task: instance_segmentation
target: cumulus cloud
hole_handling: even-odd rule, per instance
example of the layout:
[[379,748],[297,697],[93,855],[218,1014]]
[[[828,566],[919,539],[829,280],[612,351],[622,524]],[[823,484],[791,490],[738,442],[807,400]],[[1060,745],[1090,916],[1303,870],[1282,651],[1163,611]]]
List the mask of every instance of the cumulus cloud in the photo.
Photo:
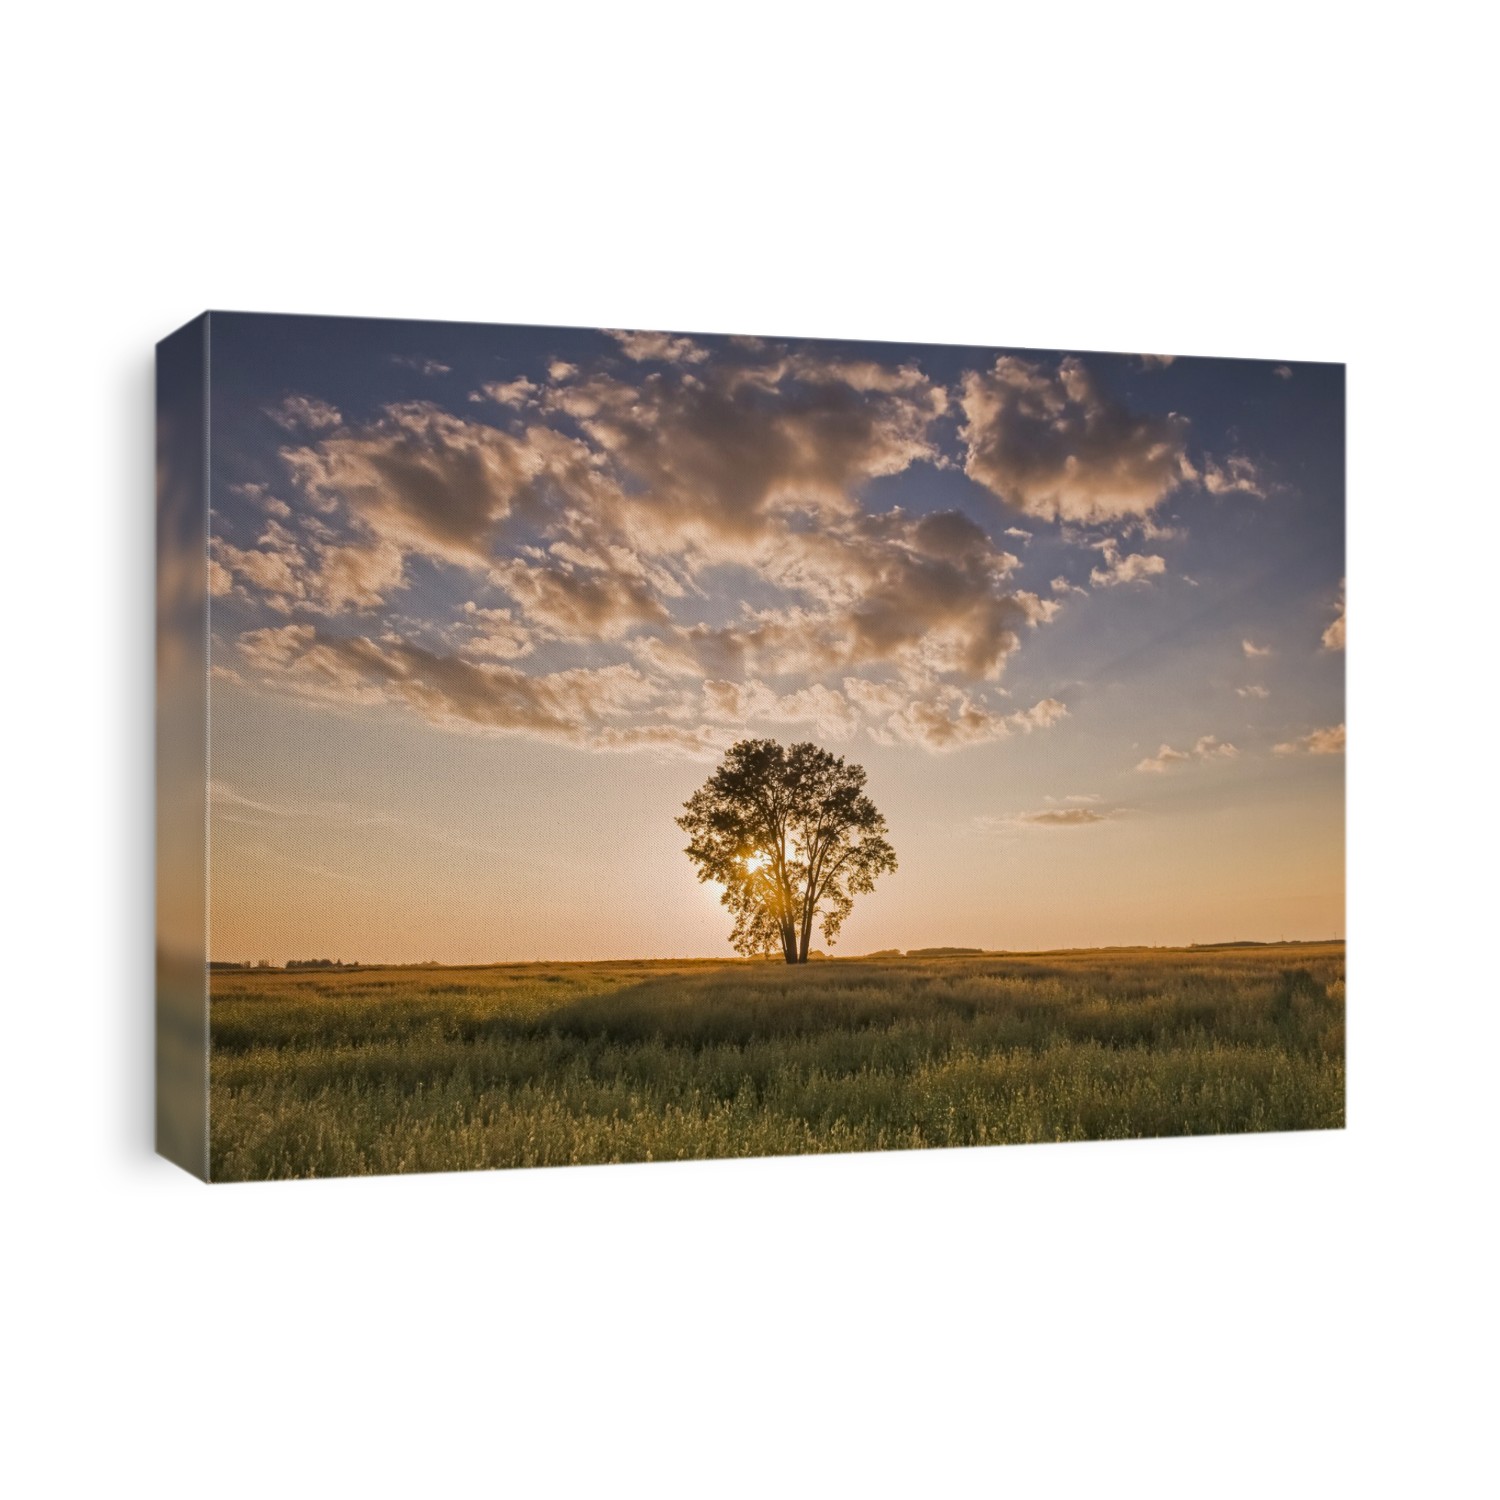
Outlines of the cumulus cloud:
[[1293,369],[1288,365],[1283,364],[1275,367],[1274,374],[1279,378],[1283,380],[1289,380],[1293,378]]
[[1145,369],[1165,368],[1174,363],[1176,356],[1159,354],[1143,354],[1138,356],[1141,364]]
[[493,382],[482,385],[478,391],[471,394],[470,401],[486,399],[505,406],[522,407],[535,397],[541,388],[527,377],[521,376],[507,382]]
[[1206,458],[1201,476],[1201,484],[1210,494],[1219,495],[1239,492],[1262,498],[1266,496],[1263,481],[1255,464],[1244,455],[1231,455],[1221,464],[1210,456]]
[[914,698],[901,685],[881,684],[859,679],[845,679],[844,688],[847,696],[870,716],[869,734],[879,743],[910,743],[932,751],[953,750],[1004,738],[1015,732],[1028,733],[1050,727],[1068,714],[1065,705],[1055,699],[1045,699],[1028,709],[1005,715],[994,710],[980,698],[954,686],[942,686]]
[[998,359],[991,371],[965,373],[960,403],[966,420],[959,433],[966,447],[965,471],[1007,504],[1041,519],[1094,523],[1147,514],[1193,473],[1186,451],[1188,421],[1180,415],[1135,414],[1099,390],[1080,359],[1066,357],[1055,370],[1009,354]]
[[505,664],[478,663],[457,655],[441,654],[399,639],[330,635],[306,623],[248,631],[239,640],[239,652],[247,668],[309,697],[344,703],[390,703],[407,708],[444,727],[527,733],[570,743],[610,749],[654,748],[692,754],[713,754],[723,736],[674,724],[625,722],[658,699],[661,690],[628,663],[529,675]]
[[698,345],[689,337],[658,332],[604,330],[607,334],[618,342],[623,353],[632,361],[641,362],[648,361],[697,364],[708,359],[709,351]]
[[859,726],[855,709],[841,693],[821,684],[814,684],[791,693],[779,694],[764,682],[755,679],[741,684],[723,679],[704,682],[705,717],[713,721],[732,723],[813,724],[826,735],[847,736]]
[[216,595],[229,595],[237,584],[277,613],[291,613],[296,608],[325,614],[376,609],[390,593],[404,586],[403,555],[397,546],[379,539],[367,544],[337,545],[314,534],[300,537],[278,519],[270,520],[254,548],[239,548],[217,534],[212,540],[211,585]]
[[1342,724],[1316,729],[1294,741],[1276,744],[1273,748],[1277,755],[1309,754],[1314,755],[1334,755],[1344,753],[1346,741],[1346,726]]
[[611,507],[609,518],[640,551],[688,551],[708,560],[740,559],[747,544],[786,534],[793,518],[848,519],[860,512],[856,493],[865,483],[938,456],[929,430],[935,418],[930,387],[900,378],[889,388],[860,389],[828,366],[800,373],[784,361],[755,369],[760,398],[742,392],[746,368],[728,365],[678,377],[632,382],[598,374],[549,390],[544,406],[575,423],[630,496]]
[[508,661],[522,658],[532,653],[535,644],[532,633],[514,617],[510,609],[481,607],[471,600],[463,606],[466,630],[464,648],[469,655]]
[[529,674],[509,663],[531,651],[530,637],[508,611],[472,607],[464,611],[465,631],[456,652],[438,652],[389,633],[378,637],[337,635],[306,621],[245,631],[238,640],[240,663],[263,683],[327,703],[400,706],[444,727],[524,733],[595,748],[668,750],[693,755],[713,754],[749,723],[813,724],[822,734],[848,736],[863,728],[880,744],[908,744],[936,753],[1051,728],[1068,713],[1061,701],[1047,698],[1025,709],[1002,715],[977,696],[947,685],[916,694],[903,683],[846,678],[842,690],[817,683],[781,693],[761,680],[704,682],[697,705],[669,684],[626,664]]
[[1253,684],[1240,687],[1235,690],[1237,695],[1243,698],[1260,699],[1265,699],[1269,697],[1269,690],[1263,685]]
[[342,421],[340,410],[330,404],[319,399],[301,395],[290,395],[268,413],[277,424],[290,431],[302,429],[320,430],[338,427]]
[[1052,697],[1038,702],[1029,709],[1016,712],[1007,717],[1006,724],[1028,734],[1035,730],[1048,728],[1068,716],[1068,710],[1062,702]]
[[1089,577],[1096,588],[1143,582],[1166,573],[1165,559],[1158,555],[1133,553],[1121,556],[1118,544],[1111,538],[1095,544],[1096,548],[1102,552],[1104,565],[1093,569]]
[[282,457],[312,504],[331,512],[342,504],[358,527],[412,551],[470,567],[488,566],[496,527],[517,511],[542,518],[561,493],[580,498],[600,487],[595,460],[583,443],[538,425],[517,436],[455,416],[428,402],[390,406],[373,424],[282,451]]
[[1323,633],[1321,640],[1323,648],[1333,651],[1341,651],[1345,649],[1346,637],[1346,613],[1345,582],[1341,580],[1336,616]]
[[[484,386],[466,417],[424,400],[389,405],[367,420],[317,429],[303,421],[281,455],[299,496],[297,515],[251,548],[222,543],[214,555],[214,585],[263,606],[262,629],[242,635],[244,661],[291,691],[343,702],[398,703],[445,724],[493,727],[616,747],[648,743],[646,718],[701,748],[731,724],[759,718],[944,751],[1049,727],[1067,712],[1056,698],[1006,714],[986,695],[1029,630],[1050,621],[1062,605],[1015,585],[1020,560],[966,513],[869,509],[867,486],[921,463],[944,465],[935,427],[951,398],[917,367],[755,343],[715,359],[682,335],[620,334],[615,341],[641,372],[551,360],[546,385],[526,375]],[[301,619],[376,609],[396,589],[427,586],[434,568],[460,572],[458,598],[483,585],[499,597],[445,605],[446,617],[384,620],[381,635],[341,635]],[[640,695],[616,718],[601,709],[601,685],[633,684]],[[1095,403],[1080,368],[1063,371],[1075,405]],[[509,409],[502,428],[482,419],[488,401]]]
[[1248,639],[1242,639],[1242,653],[1249,659],[1269,657],[1272,653],[1271,647],[1256,644]]
[[1161,745],[1156,755],[1142,759],[1135,768],[1139,772],[1161,774],[1194,760],[1209,761],[1237,758],[1239,751],[1233,744],[1221,741],[1214,735],[1206,735],[1199,738],[1190,751],[1179,750],[1166,743]]
[[1212,735],[1202,736],[1195,744],[1193,753],[1200,759],[1212,759],[1216,758],[1233,759],[1240,753],[1232,743],[1222,742]]
[[951,675],[972,681],[996,681],[1027,629],[1052,619],[1058,604],[1008,584],[1018,560],[995,546],[981,528],[959,512],[941,512],[918,518],[892,512],[836,520],[818,529],[779,532],[745,554],[745,560],[796,601],[779,607],[745,610],[740,618],[720,627],[672,625],[637,648],[664,671],[719,677],[819,673],[891,664],[909,676]]
[[668,621],[667,608],[643,579],[610,569],[586,570],[556,560],[540,565],[517,560],[496,563],[490,575],[517,603],[528,618],[560,638],[581,641],[618,639],[639,623]]
[[1164,773],[1174,765],[1189,761],[1191,757],[1188,752],[1177,750],[1164,742],[1155,756],[1142,759],[1136,766],[1136,770],[1141,772]]

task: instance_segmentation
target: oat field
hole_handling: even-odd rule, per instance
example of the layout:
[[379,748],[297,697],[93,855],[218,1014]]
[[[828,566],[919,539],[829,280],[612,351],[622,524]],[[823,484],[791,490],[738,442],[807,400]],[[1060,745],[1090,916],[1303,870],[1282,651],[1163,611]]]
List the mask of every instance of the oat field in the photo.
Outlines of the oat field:
[[754,961],[662,961],[371,968],[331,972],[221,971],[212,975],[211,1174],[217,1181],[1243,1132],[1341,1128],[1344,1122],[1344,945],[1336,943],[1186,949],[1118,949],[969,957],[826,960],[798,967]]

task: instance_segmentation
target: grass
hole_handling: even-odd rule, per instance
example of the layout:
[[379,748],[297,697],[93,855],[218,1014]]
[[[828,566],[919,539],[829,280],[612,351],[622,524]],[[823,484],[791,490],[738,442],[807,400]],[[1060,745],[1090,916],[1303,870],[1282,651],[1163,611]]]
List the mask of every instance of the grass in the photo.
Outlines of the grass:
[[1093,950],[1036,955],[827,961],[793,969],[779,964],[705,961],[506,965],[470,968],[376,968],[334,973],[219,972],[212,975],[211,1174],[216,1181],[1342,1127],[1344,1120],[1344,951],[1341,943],[1188,950]]

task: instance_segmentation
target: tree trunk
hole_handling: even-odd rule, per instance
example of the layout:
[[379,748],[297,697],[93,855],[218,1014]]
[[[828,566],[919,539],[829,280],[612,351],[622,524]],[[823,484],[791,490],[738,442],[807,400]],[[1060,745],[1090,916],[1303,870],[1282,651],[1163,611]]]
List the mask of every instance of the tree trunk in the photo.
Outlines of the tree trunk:
[[783,922],[782,927],[782,938],[785,961],[789,964],[794,964],[798,962],[797,953],[796,934],[794,926],[789,922]]

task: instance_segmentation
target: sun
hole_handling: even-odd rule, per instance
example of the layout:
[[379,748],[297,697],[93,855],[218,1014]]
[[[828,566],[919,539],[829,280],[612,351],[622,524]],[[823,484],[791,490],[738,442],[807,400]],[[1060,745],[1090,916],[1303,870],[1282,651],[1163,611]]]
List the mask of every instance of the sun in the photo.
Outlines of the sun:
[[744,858],[744,865],[747,872],[753,874],[765,867],[769,862],[769,856],[763,852],[757,851]]

